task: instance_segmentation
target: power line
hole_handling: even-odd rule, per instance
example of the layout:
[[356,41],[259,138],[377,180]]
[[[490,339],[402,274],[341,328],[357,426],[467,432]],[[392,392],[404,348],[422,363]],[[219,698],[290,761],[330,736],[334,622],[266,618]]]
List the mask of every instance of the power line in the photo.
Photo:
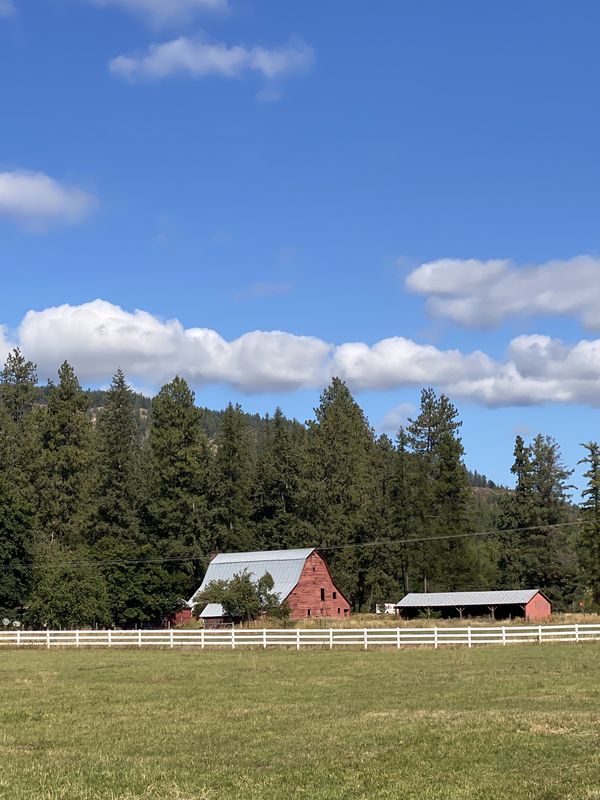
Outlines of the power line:
[[[581,520],[576,521],[502,529],[425,537],[379,540],[338,545],[314,545],[316,550],[336,550],[417,544],[439,541],[481,537],[504,534],[561,528],[581,524]],[[70,566],[133,566],[147,564],[155,564],[172,563],[203,560],[204,556],[192,555],[161,557],[138,559],[110,560],[68,560],[49,564],[27,563],[17,563],[1,565],[4,571],[15,569],[45,569]]]

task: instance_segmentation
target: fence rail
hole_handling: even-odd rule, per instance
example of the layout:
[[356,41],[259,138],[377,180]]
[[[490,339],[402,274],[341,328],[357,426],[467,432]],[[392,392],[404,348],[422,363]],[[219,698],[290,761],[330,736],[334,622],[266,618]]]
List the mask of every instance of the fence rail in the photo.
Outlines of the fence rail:
[[417,645],[437,648],[449,645],[470,647],[495,644],[562,642],[579,642],[600,640],[600,624],[518,625],[476,627],[307,629],[303,628],[271,629],[202,629],[196,630],[174,629],[140,630],[0,630],[0,647],[66,647],[70,648],[103,647],[171,648],[180,647],[212,648],[217,647],[235,649],[239,647],[286,647],[299,649],[307,647],[334,648],[350,646],[359,647],[365,650],[376,647],[389,647],[398,649]]

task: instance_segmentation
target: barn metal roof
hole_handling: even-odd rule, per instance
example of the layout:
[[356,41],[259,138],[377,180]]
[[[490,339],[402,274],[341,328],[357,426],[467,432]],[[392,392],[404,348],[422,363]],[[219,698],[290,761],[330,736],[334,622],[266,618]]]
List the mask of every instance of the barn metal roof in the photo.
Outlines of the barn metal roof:
[[221,617],[225,615],[225,612],[222,605],[219,603],[208,603],[200,614],[200,618],[206,618]]
[[244,570],[248,572],[255,581],[259,579],[268,572],[272,576],[274,583],[273,592],[277,594],[282,602],[287,598],[298,582],[307,558],[314,552],[314,548],[303,548],[302,549],[230,553],[226,553],[215,556],[210,563],[201,585],[188,602],[191,607],[194,603],[194,598],[213,581],[229,580]]
[[529,590],[484,591],[426,593],[409,593],[396,604],[397,608],[422,607],[449,607],[526,604],[539,592],[538,588]]

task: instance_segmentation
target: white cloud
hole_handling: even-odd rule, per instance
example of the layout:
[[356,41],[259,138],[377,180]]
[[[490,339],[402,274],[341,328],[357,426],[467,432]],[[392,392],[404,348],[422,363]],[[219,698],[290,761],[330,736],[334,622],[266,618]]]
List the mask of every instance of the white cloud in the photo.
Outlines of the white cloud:
[[16,14],[16,8],[12,0],[0,0],[0,18],[10,18]]
[[414,413],[415,407],[409,403],[401,403],[390,409],[385,415],[381,423],[377,426],[377,430],[382,433],[386,433],[395,436],[402,427],[406,425],[410,416]]
[[77,224],[96,206],[96,198],[77,187],[63,185],[45,174],[25,171],[0,172],[0,215],[14,219],[28,229],[34,231],[42,231],[55,226]]
[[[443,350],[398,336],[370,345],[358,342],[335,345],[318,338],[279,331],[251,331],[229,342],[214,330],[198,327],[186,328],[177,320],[164,321],[143,310],[129,312],[108,302],[99,300],[76,306],[66,305],[26,313],[18,329],[18,342],[27,356],[38,364],[41,378],[53,376],[63,359],[71,361],[83,382],[104,383],[119,366],[138,385],[157,386],[179,373],[194,385],[225,384],[245,392],[293,391],[302,388],[322,388],[334,374],[344,378],[353,391],[387,390],[434,385],[456,399],[464,398],[493,407],[555,403],[600,405],[600,340],[584,340],[572,345],[541,335],[519,336],[511,341],[506,361],[498,361],[481,352],[463,353],[457,350]],[[389,431],[410,411],[400,405],[384,423]],[[10,346],[5,330],[0,332],[0,353],[7,352]]]
[[200,37],[195,38],[181,37],[170,41],[150,45],[145,54],[132,56],[119,56],[110,62],[109,67],[113,74],[130,81],[147,80],[157,80],[177,75],[184,75],[200,78],[211,76],[230,78],[241,78],[245,73],[252,72],[258,73],[272,83],[288,75],[309,69],[314,60],[314,51],[301,40],[292,40],[286,45],[276,48],[267,48],[259,46],[247,47],[240,45],[229,46],[222,43],[211,43]]
[[600,329],[600,259],[589,255],[583,255],[566,260],[552,260],[539,265],[519,267],[509,260],[479,261],[475,259],[461,260],[445,259],[423,264],[407,276],[406,285],[410,290],[427,296],[427,308],[433,315],[448,318],[463,325],[487,327],[497,325],[510,316],[567,315],[577,318],[589,329]]
[[153,27],[184,23],[190,20],[196,13],[208,11],[226,11],[228,7],[228,0],[90,0],[96,5],[107,7],[111,6],[119,8],[134,14],[141,18]]

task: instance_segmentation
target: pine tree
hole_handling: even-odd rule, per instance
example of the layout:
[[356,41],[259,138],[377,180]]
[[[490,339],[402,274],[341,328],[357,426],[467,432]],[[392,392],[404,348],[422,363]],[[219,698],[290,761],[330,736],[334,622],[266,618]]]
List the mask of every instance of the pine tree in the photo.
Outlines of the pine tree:
[[[309,512],[320,541],[324,543],[334,575],[342,590],[356,609],[367,607],[371,593],[366,579],[374,558],[365,547],[353,547],[378,538],[379,521],[375,512],[376,485],[374,436],[366,418],[344,383],[335,377],[328,388],[322,393],[319,406],[315,411],[316,420],[309,423],[308,435],[311,502]],[[327,552],[327,544],[337,548]]]
[[211,545],[214,552],[242,551],[251,549],[253,542],[251,523],[252,506],[251,502],[253,461],[249,432],[241,408],[230,403],[223,416],[221,429],[215,443],[215,453],[211,478]]
[[261,448],[257,460],[253,502],[253,518],[256,525],[257,545],[269,549],[276,549],[303,546],[314,540],[314,532],[302,518],[302,453],[304,429],[296,424],[290,425],[278,406],[272,419],[266,418]]
[[[431,388],[422,390],[419,414],[415,419],[410,419],[407,431],[407,442],[413,455],[413,487],[414,509],[413,528],[416,538],[432,539],[421,543],[418,554],[420,562],[419,571],[424,590],[461,588],[465,586],[476,586],[479,582],[478,556],[473,544],[458,538],[472,531],[471,497],[468,491],[467,473],[462,460],[464,452],[458,433],[461,425],[457,410],[445,395],[438,396]],[[439,539],[448,536],[457,537],[452,539]],[[417,561],[416,552],[412,561]]]
[[153,401],[146,462],[148,471],[148,523],[154,539],[159,544],[162,554],[174,557],[194,556],[193,560],[174,563],[173,571],[177,574],[182,593],[187,597],[197,586],[201,576],[200,569],[206,564],[208,553],[207,516],[207,488],[209,461],[208,443],[202,430],[201,413],[194,403],[194,393],[182,378],[176,377],[173,381],[162,387]]
[[133,394],[122,371],[118,370],[112,380],[111,387],[107,394],[105,407],[101,409],[98,420],[98,517],[95,525],[94,538],[110,536],[118,540],[136,541],[139,531],[139,455],[136,420],[134,414]]
[[37,378],[35,364],[25,360],[19,350],[15,349],[8,357],[0,375],[0,614],[10,618],[21,617],[28,596],[32,575],[28,565],[32,560],[34,547],[36,496],[34,481],[38,461],[39,445],[37,415],[34,420],[33,408],[37,393]]
[[51,384],[47,408],[41,424],[41,466],[38,477],[39,503],[39,514],[38,527],[41,544],[56,541],[67,547],[76,546],[84,543],[88,534],[93,509],[92,498],[93,464],[91,423],[87,416],[88,401],[80,386],[72,367],[65,361],[58,371],[59,381],[55,386]]
[[171,575],[162,562],[163,556],[159,545],[153,545],[140,525],[140,451],[137,425],[134,413],[134,396],[120,369],[114,377],[98,422],[98,498],[97,517],[94,530],[94,552],[96,559],[103,562],[103,572],[107,585],[111,617],[116,625],[125,626],[148,623],[159,624],[164,616],[170,614],[180,606],[181,596],[178,577]]
[[580,445],[587,451],[587,455],[577,463],[588,466],[584,476],[587,481],[587,486],[582,492],[582,519],[581,544],[582,562],[585,569],[585,575],[594,603],[600,606],[600,446],[597,442],[591,441]]

